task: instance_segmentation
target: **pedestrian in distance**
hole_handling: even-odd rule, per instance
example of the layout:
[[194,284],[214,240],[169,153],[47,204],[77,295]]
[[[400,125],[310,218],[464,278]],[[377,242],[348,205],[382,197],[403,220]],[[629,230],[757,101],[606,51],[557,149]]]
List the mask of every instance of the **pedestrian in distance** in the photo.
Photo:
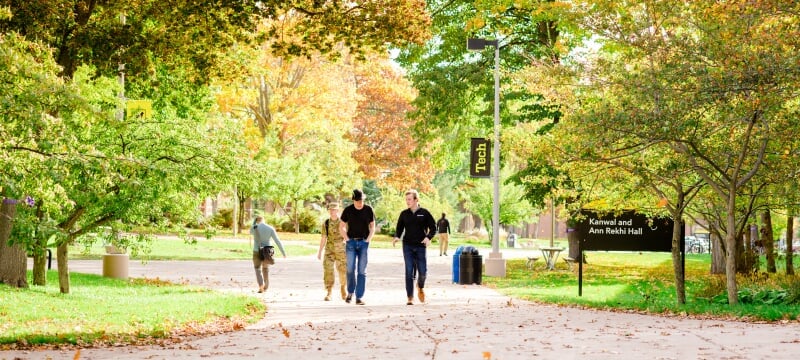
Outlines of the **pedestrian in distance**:
[[250,233],[253,237],[253,254],[252,258],[258,285],[259,286],[258,293],[263,293],[269,288],[269,263],[260,257],[260,249],[263,247],[273,246],[273,241],[278,247],[285,260],[286,254],[277,233],[273,227],[264,223],[264,216],[257,216],[254,221]]
[[448,247],[450,230],[450,226],[449,222],[446,218],[446,214],[443,212],[441,217],[437,222],[437,228],[439,236],[440,248],[440,256],[447,256],[447,251]]
[[[334,267],[338,276],[341,296],[344,301],[346,298],[346,263],[345,242],[339,230],[339,226],[341,221],[339,215],[340,208],[338,203],[328,204],[329,218],[324,221],[321,228],[321,238],[317,258],[323,260],[323,281],[326,291],[325,301],[330,301],[332,290],[334,283]],[[322,257],[324,251],[324,259]]]
[[426,255],[427,247],[436,233],[436,221],[429,211],[419,206],[419,195],[417,191],[412,189],[405,192],[405,200],[408,207],[400,213],[397,223],[395,235],[392,242],[393,247],[402,236],[403,255],[405,267],[405,283],[407,298],[407,305],[413,305],[413,297],[415,270],[417,274],[417,296],[421,304],[425,302],[424,288],[427,272],[427,259]]
[[364,203],[366,196],[360,189],[354,189],[352,197],[353,203],[345,208],[340,217],[340,232],[343,238],[347,239],[345,245],[346,257],[347,294],[345,301],[350,303],[355,292],[357,305],[364,305],[363,297],[365,293],[366,271],[368,260],[368,249],[375,232],[375,217],[373,209]]

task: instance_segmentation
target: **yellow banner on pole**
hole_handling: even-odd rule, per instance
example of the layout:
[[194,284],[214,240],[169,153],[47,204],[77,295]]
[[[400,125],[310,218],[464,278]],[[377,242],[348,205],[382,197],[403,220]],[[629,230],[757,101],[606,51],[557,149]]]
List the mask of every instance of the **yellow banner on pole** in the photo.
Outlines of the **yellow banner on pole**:
[[126,100],[126,113],[128,118],[151,119],[152,117],[152,102],[149,100]]

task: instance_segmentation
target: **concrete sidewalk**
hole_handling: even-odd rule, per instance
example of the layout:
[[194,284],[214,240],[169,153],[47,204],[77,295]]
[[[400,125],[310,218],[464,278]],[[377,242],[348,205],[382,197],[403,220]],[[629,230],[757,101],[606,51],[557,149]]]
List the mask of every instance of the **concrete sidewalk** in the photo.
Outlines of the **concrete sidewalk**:
[[[438,257],[438,250],[429,252],[429,276],[426,286],[427,303],[407,306],[403,277],[402,252],[398,249],[370,249],[365,307],[347,303],[337,298],[329,302],[324,301],[321,262],[311,256],[280,259],[271,269],[271,284],[267,294],[257,294],[252,264],[249,260],[210,262],[131,262],[130,276],[183,281],[222,290],[250,293],[266,301],[268,311],[262,320],[242,331],[203,338],[192,338],[182,343],[166,347],[152,346],[81,350],[80,359],[167,359],[180,358],[249,359],[263,357],[273,359],[531,359],[794,359],[800,347],[800,324],[753,324],[713,320],[699,320],[557,307],[513,300],[483,286],[451,284],[452,257]],[[75,351],[42,351],[38,352],[0,352],[0,359],[73,359]],[[72,272],[101,273],[101,261],[70,261]]]

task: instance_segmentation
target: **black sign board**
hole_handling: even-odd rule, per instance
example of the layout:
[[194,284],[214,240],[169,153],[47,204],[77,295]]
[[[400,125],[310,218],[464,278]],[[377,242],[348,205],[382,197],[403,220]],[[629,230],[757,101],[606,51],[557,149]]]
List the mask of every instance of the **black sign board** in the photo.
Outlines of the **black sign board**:
[[[579,235],[579,248],[580,258],[578,272],[578,295],[582,296],[583,270],[583,251],[591,250],[672,252],[672,234],[674,222],[671,218],[657,217],[651,218],[633,211],[627,211],[620,214],[609,214],[601,215],[595,212],[587,210],[582,210],[583,220],[578,223],[575,228]],[[683,254],[683,232],[681,233],[680,251]],[[683,255],[681,259],[681,268],[685,267]]]
[[486,178],[490,177],[491,156],[490,155],[491,145],[489,140],[484,138],[471,138],[471,147],[470,154],[471,152],[470,165],[470,176],[475,177]]
[[672,243],[673,219],[660,217],[651,218],[633,211],[629,211],[616,215],[612,214],[600,215],[594,212],[585,210],[581,212],[584,218],[576,227],[580,235],[580,250],[640,251],[671,252]]

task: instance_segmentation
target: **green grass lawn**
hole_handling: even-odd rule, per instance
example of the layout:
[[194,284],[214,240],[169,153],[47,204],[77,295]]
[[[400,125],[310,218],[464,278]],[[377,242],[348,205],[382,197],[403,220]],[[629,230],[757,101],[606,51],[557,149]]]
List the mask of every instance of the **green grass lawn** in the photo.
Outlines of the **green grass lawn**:
[[507,274],[506,278],[484,277],[483,284],[495,288],[499,291],[512,297],[539,302],[617,310],[632,310],[653,313],[689,314],[699,316],[712,316],[771,321],[789,319],[800,320],[800,279],[779,274],[744,276],[738,278],[740,302],[738,306],[728,306],[724,276],[709,274],[710,264],[710,255],[688,255],[686,262],[686,305],[677,305],[671,257],[669,253],[635,253],[587,252],[588,264],[584,264],[582,296],[578,296],[577,266],[569,272],[565,263],[558,264],[556,271],[547,271],[540,260],[532,271],[527,268],[524,260],[511,259],[507,261]]
[[23,347],[44,344],[65,344],[94,345],[118,343],[146,343],[178,334],[212,333],[239,329],[262,318],[266,306],[256,297],[213,291],[197,287],[172,284],[153,280],[136,279],[129,281],[106,278],[96,275],[72,273],[70,277],[72,286],[81,290],[66,294],[59,293],[57,271],[48,271],[48,286],[33,286],[28,289],[11,288],[0,284],[0,349],[9,348],[11,344]]

